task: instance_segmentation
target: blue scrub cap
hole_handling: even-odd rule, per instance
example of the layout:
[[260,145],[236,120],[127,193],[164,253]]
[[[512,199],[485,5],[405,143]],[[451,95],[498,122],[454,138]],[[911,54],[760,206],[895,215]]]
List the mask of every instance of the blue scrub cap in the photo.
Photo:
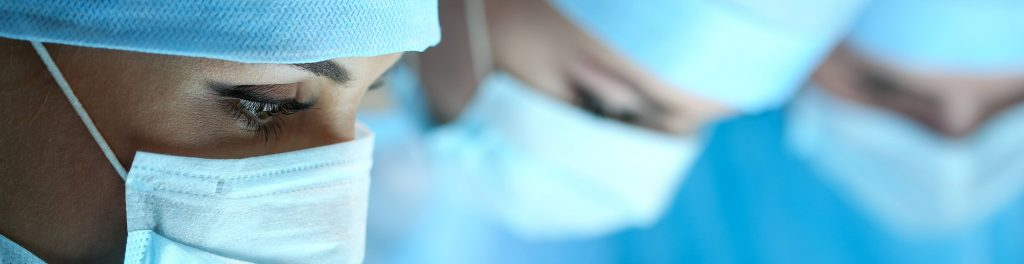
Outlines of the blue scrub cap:
[[24,40],[160,54],[210,58],[247,63],[308,63],[343,57],[362,57],[409,51],[422,51],[440,41],[440,32],[436,0],[239,0],[232,1],[198,0],[4,0],[0,2],[0,37]]
[[775,1],[749,0],[661,0],[643,1],[605,0],[548,0],[554,7],[596,37],[678,88],[714,100],[725,103],[742,111],[755,111],[778,105],[786,100],[799,88],[816,65],[841,37],[866,0],[797,0]]
[[849,40],[850,46],[860,53],[905,67],[945,70],[985,72],[1024,67],[1024,7],[1024,2],[1012,0],[885,0],[873,2],[867,7],[863,16],[854,29]]

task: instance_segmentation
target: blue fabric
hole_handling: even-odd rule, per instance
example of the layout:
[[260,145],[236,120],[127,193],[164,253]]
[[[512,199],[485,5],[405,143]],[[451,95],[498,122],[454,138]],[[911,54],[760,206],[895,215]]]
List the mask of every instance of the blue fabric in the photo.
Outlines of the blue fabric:
[[161,54],[210,58],[249,63],[308,63],[343,57],[373,56],[406,51],[421,51],[439,42],[440,32],[437,16],[437,0],[255,0],[233,1],[181,0],[0,0],[0,36],[14,39]]
[[885,0],[875,1],[868,5],[859,22],[855,25],[850,37],[851,46],[866,54],[871,55],[890,63],[910,67],[923,67],[927,69],[981,72],[1008,70],[1018,70],[1024,66],[1024,29],[1020,22],[1020,16],[1024,11],[1024,2],[1008,0],[978,0],[972,1],[950,0]]
[[738,0],[728,1],[682,0],[633,1],[615,0],[548,0],[550,4],[569,19],[610,47],[675,87],[690,93],[723,103],[744,112],[760,111],[784,103],[807,77],[814,67],[843,35],[867,0],[786,0],[778,1]]
[[433,214],[420,223],[420,232],[406,244],[406,250],[387,263],[1020,263],[1024,262],[1024,200],[1020,199],[977,230],[953,237],[926,241],[913,241],[899,238],[883,230],[827,185],[784,143],[785,110],[775,110],[724,122],[719,125],[706,151],[678,193],[674,206],[660,223],[648,229],[628,231],[601,239],[552,243],[531,243],[517,239],[490,222],[487,218],[463,206],[468,198],[446,189],[444,181],[437,181],[435,200],[428,201],[433,206],[425,209]]
[[914,241],[902,239],[884,231],[817,176],[784,142],[786,115],[782,109],[725,122],[719,126],[706,152],[679,193],[676,206],[661,224],[650,230],[629,233],[614,238],[626,257],[618,262],[693,263],[1022,263],[1024,256],[1024,202],[1020,200],[975,231],[941,239]]

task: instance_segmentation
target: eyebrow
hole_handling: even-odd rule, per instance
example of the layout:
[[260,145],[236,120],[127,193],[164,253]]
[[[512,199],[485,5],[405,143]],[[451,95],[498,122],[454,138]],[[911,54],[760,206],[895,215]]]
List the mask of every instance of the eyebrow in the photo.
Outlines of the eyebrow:
[[351,79],[348,71],[343,67],[336,64],[331,61],[322,61],[320,62],[309,63],[291,64],[290,65],[310,72],[318,76],[321,76],[329,78],[339,84],[347,84]]

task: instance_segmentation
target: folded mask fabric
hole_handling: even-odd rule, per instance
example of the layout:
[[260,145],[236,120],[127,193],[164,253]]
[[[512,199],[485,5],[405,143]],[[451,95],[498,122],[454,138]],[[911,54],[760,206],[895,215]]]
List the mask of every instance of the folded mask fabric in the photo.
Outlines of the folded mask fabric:
[[440,41],[440,31],[437,15],[437,2],[429,0],[259,0],[237,1],[173,0],[0,0],[0,37],[32,41],[160,54],[209,58],[248,63],[308,63],[343,57],[362,57],[409,51],[422,51]]

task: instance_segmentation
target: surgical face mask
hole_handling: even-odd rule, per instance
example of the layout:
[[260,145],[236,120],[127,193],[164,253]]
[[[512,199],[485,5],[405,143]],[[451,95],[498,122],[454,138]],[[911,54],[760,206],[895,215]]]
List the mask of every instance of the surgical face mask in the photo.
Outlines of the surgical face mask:
[[125,263],[174,263],[183,262],[196,263],[241,261],[263,263],[360,263],[363,256],[369,175],[371,165],[372,135],[361,125],[354,141],[291,152],[258,157],[230,160],[220,160],[173,156],[142,152],[137,153],[126,179],[126,196],[128,235]]
[[34,47],[112,165],[125,181],[128,236],[124,263],[228,263],[251,262],[292,263],[324,262],[329,263],[357,263],[362,262],[373,136],[365,127],[358,126],[354,141],[284,153],[243,159],[208,159],[137,152],[130,171],[123,169],[41,43],[33,42]]
[[976,226],[1017,198],[1024,186],[1024,138],[1019,131],[1024,131],[1024,105],[1006,110],[970,137],[957,140],[942,137],[906,118],[896,114],[836,98],[816,89],[810,89],[792,105],[788,139],[797,152],[817,166],[823,178],[890,230],[899,234],[916,237],[950,235]]
[[457,121],[434,130],[425,140],[439,175],[464,184],[467,199],[474,199],[499,222],[521,237],[542,240],[596,237],[631,227],[641,227],[655,223],[672,199],[676,188],[701,146],[694,137],[672,137],[592,115],[578,108],[539,93],[508,74],[496,71],[485,79],[475,99]]

